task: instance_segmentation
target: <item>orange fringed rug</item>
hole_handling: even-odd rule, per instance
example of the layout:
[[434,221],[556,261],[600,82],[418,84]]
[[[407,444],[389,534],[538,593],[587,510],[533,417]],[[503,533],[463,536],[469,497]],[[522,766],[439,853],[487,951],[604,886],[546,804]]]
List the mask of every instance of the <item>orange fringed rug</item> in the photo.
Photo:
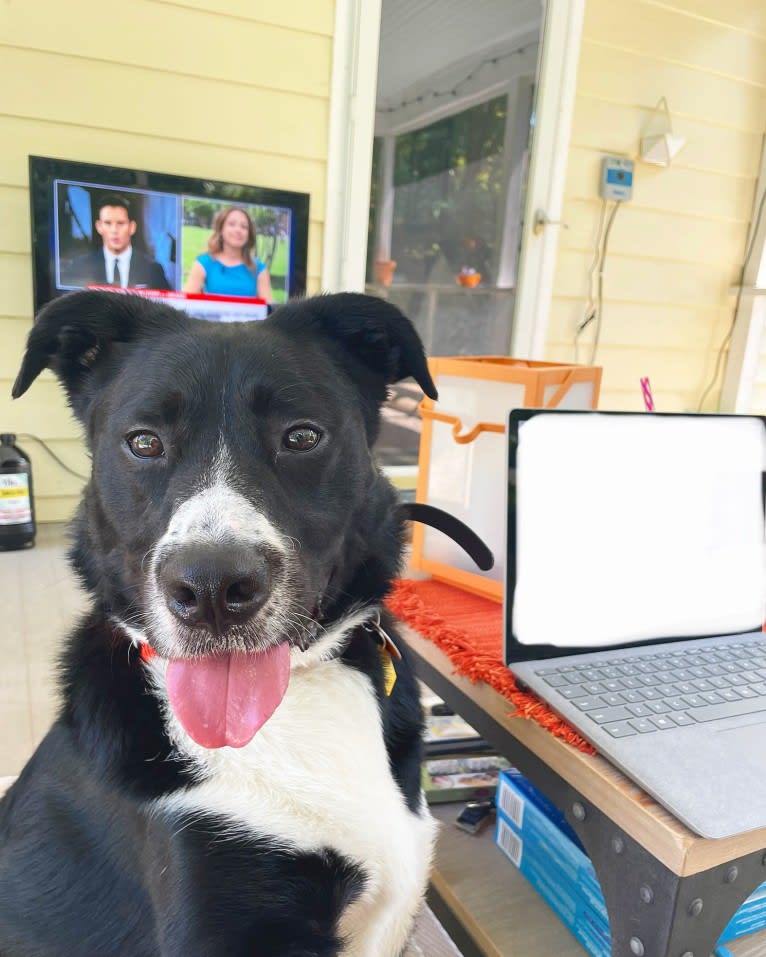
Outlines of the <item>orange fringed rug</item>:
[[398,580],[385,602],[392,613],[447,654],[458,673],[474,682],[483,681],[508,699],[516,709],[516,716],[535,720],[553,734],[586,753],[595,753],[593,747],[536,697],[517,688],[513,675],[503,662],[502,647],[503,624],[501,604],[435,580]]

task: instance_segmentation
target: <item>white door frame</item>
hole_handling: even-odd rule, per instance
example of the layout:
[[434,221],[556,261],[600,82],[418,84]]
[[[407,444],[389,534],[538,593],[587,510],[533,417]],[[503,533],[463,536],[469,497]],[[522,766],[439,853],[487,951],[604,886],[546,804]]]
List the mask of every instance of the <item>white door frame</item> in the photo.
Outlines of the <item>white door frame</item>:
[[364,291],[368,225],[381,12],[381,0],[336,0],[336,9],[330,101],[326,202],[321,279],[322,291]]
[[758,374],[761,354],[766,350],[766,215],[762,214],[759,223],[756,215],[766,193],[766,143],[762,151],[759,177],[755,192],[753,215],[748,235],[746,250],[749,254],[741,279],[742,285],[736,301],[737,312],[734,317],[718,410],[722,412],[746,413],[754,411],[753,407],[755,387]]
[[[381,0],[338,0],[336,10],[328,151],[327,196],[321,281],[324,291],[364,290],[381,7]],[[550,221],[559,221],[563,199],[585,0],[545,0],[540,53],[539,87],[536,104],[536,121],[528,179],[515,314],[512,335],[512,355],[541,358],[544,348],[558,239],[558,227],[549,226],[536,236],[532,229],[536,211],[542,210]]]

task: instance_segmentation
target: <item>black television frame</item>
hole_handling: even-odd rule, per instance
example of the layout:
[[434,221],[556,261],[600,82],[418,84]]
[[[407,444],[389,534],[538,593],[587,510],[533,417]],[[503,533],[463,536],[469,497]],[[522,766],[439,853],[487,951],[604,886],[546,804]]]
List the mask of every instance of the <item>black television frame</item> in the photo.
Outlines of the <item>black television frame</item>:
[[288,299],[306,294],[306,280],[310,194],[259,186],[233,183],[212,179],[141,170],[63,159],[29,155],[29,177],[32,247],[34,309],[36,314],[47,302],[69,291],[56,285],[55,184],[58,180],[76,181],[114,192],[122,187],[131,190],[169,194],[224,203],[281,207],[290,209],[293,217],[290,239],[290,276],[286,291]]

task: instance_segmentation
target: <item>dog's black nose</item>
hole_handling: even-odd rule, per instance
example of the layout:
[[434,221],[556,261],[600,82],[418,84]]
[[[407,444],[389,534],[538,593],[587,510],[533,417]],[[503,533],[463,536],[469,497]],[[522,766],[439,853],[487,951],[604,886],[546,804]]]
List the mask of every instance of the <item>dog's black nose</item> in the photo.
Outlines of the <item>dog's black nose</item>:
[[177,619],[188,626],[205,628],[216,634],[222,634],[231,627],[246,622],[261,608],[269,596],[271,585],[271,573],[267,558],[255,550],[242,551],[228,547],[203,548],[190,546],[178,549],[162,559],[158,568],[158,581],[168,608]]

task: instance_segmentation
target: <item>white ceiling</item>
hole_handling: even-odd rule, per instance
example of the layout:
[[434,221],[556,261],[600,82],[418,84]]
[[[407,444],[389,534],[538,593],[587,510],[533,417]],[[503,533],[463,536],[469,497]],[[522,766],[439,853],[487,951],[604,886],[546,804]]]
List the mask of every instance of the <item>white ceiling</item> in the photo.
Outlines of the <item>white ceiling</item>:
[[512,50],[528,42],[535,42],[539,34],[541,19],[541,0],[480,0],[472,3],[467,0],[383,0],[381,26],[377,100],[379,106],[394,105],[410,94],[428,86],[428,80],[449,75],[453,68],[463,66],[468,70],[485,57]]

